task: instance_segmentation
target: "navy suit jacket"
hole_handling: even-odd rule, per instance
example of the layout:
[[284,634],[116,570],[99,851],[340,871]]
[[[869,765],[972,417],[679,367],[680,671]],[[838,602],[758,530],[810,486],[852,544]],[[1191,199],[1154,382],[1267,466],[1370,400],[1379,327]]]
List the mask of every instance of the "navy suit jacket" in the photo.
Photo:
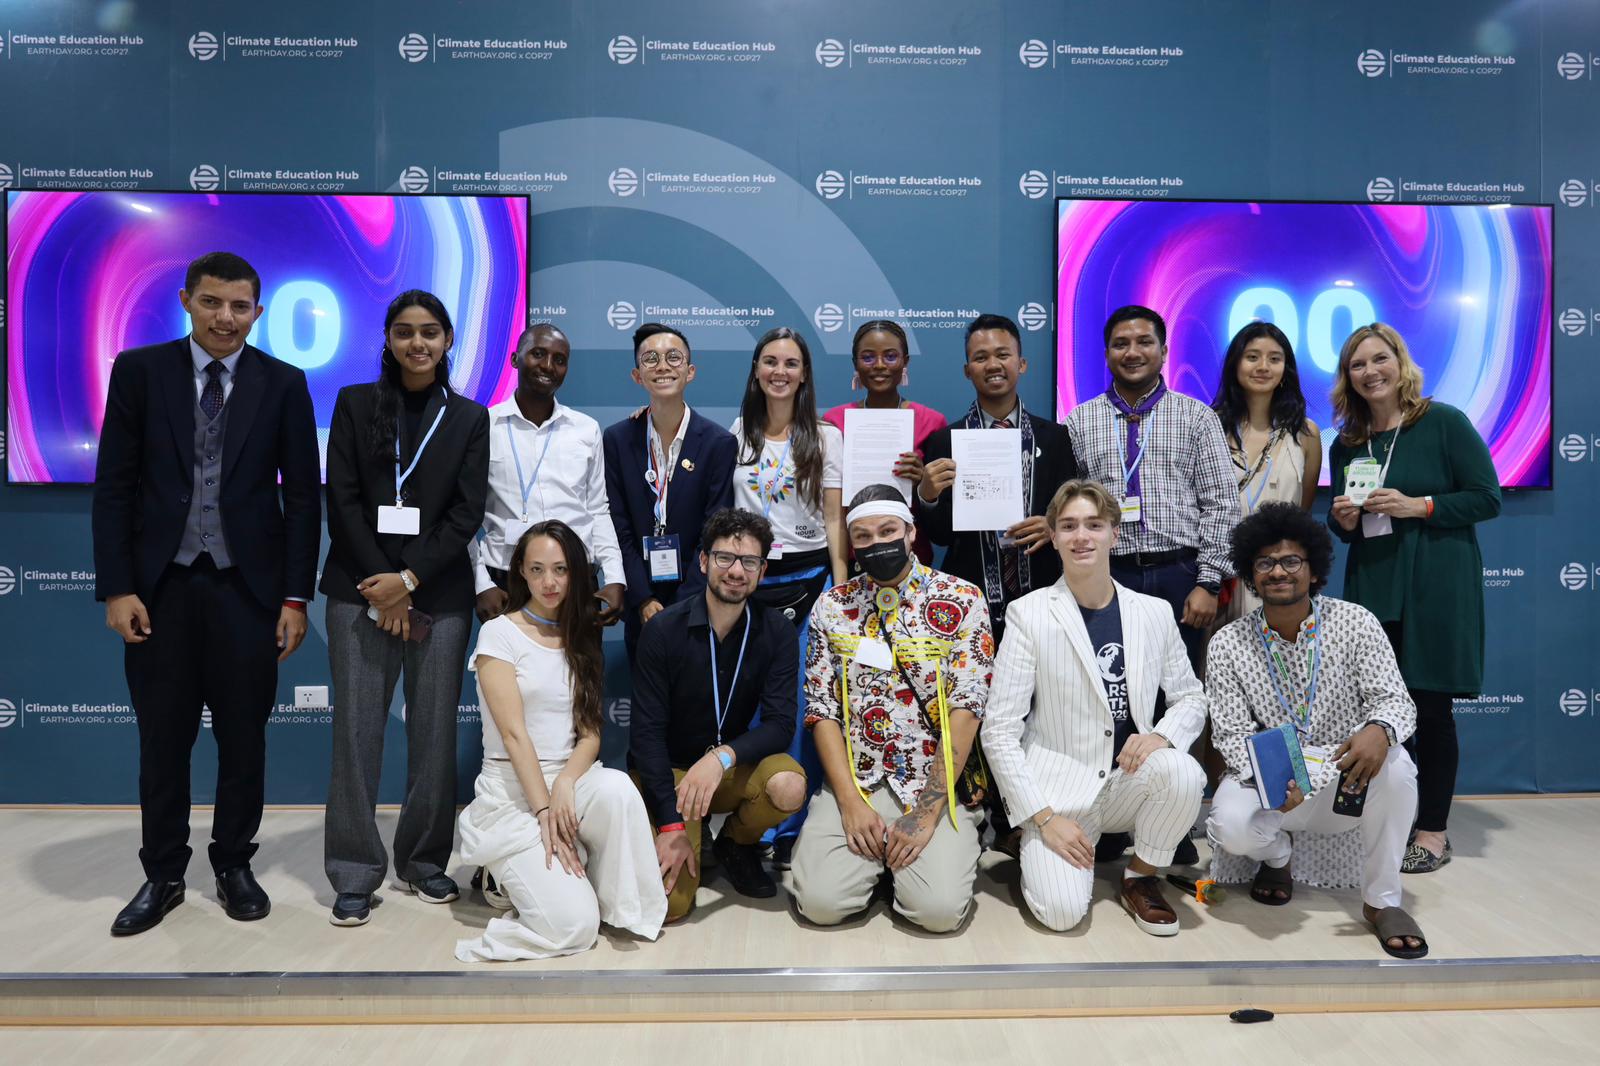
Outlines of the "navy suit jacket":
[[[158,579],[177,553],[187,523],[193,489],[196,388],[189,338],[119,353],[113,364],[98,454],[92,516],[97,599],[136,592],[149,606]],[[246,344],[235,367],[224,435],[220,516],[230,555],[255,598],[275,612],[285,597],[313,598],[320,541],[320,458],[313,407],[304,372]]]
[[[736,449],[735,437],[691,408],[690,419],[677,465],[671,478],[666,517],[667,532],[679,535],[679,570],[683,580],[672,599],[680,598],[705,584],[698,560],[700,532],[707,517],[720,508],[732,506],[732,480]],[[654,532],[655,489],[646,481],[648,409],[607,427],[603,434],[606,479],[611,515],[619,543],[626,577],[625,601],[631,623],[637,608],[655,595],[642,545],[643,538]]]

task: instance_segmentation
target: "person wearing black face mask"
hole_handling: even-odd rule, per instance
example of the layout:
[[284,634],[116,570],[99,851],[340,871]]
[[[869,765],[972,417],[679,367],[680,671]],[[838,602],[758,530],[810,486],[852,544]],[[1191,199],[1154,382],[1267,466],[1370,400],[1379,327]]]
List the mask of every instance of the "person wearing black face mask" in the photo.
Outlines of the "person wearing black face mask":
[[806,662],[806,726],[811,729],[826,776],[826,786],[812,800],[792,858],[793,888],[800,914],[818,925],[836,925],[867,909],[883,872],[892,873],[894,910],[931,933],[959,929],[970,907],[980,850],[978,824],[983,795],[964,786],[961,777],[987,702],[995,648],[983,592],[975,586],[925,566],[911,553],[915,527],[904,498],[892,486],[868,486],[853,498],[847,520],[850,543],[864,574],[824,592],[813,608]]

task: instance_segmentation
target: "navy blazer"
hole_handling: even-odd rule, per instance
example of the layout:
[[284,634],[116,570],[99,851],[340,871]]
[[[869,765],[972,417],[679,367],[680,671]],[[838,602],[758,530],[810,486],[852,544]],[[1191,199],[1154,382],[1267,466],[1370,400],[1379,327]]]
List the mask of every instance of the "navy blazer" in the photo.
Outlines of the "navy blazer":
[[[683,578],[673,600],[705,584],[698,560],[700,532],[708,516],[720,508],[732,506],[732,480],[737,442],[729,432],[690,408],[690,417],[677,467],[673,471],[667,503],[666,528],[679,536],[679,571]],[[654,532],[655,490],[644,478],[648,465],[647,423],[649,408],[606,428],[603,434],[606,479],[610,510],[624,564],[626,583],[625,604],[631,614],[654,595],[642,539]]]
[[[189,337],[120,353],[113,363],[97,460],[92,519],[97,600],[135,592],[149,605],[159,578],[178,551],[187,524],[193,487],[196,392],[191,347]],[[304,371],[246,344],[236,365],[224,433],[220,517],[230,556],[256,600],[276,612],[285,597],[312,598],[320,538],[320,458],[313,406]]]

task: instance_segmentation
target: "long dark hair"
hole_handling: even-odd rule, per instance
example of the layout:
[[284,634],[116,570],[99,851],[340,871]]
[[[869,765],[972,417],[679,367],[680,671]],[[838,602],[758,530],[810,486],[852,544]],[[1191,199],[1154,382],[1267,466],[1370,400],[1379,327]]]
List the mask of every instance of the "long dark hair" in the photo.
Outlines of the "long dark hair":
[[508,568],[508,598],[506,614],[521,611],[531,601],[531,592],[523,573],[524,555],[529,544],[538,537],[549,537],[561,547],[568,569],[568,586],[556,619],[572,684],[572,705],[578,736],[598,736],[602,727],[602,700],[604,677],[604,662],[596,600],[592,593],[593,573],[583,542],[571,527],[558,520],[545,520],[530,526],[516,543]]
[[791,327],[777,327],[766,332],[756,344],[741,406],[741,435],[738,464],[755,464],[759,475],[759,460],[765,446],[765,431],[768,421],[767,401],[757,378],[757,369],[764,348],[775,341],[787,339],[795,343],[801,355],[803,379],[795,395],[793,420],[790,429],[798,495],[813,508],[821,509],[824,459],[820,442],[811,356],[805,339]]
[[1301,386],[1292,345],[1281,329],[1273,323],[1254,320],[1241,328],[1230,341],[1221,372],[1221,378],[1212,406],[1222,424],[1225,434],[1234,445],[1243,449],[1238,426],[1249,414],[1248,402],[1238,379],[1238,368],[1246,347],[1253,341],[1265,337],[1277,344],[1284,351],[1283,375],[1271,399],[1269,418],[1271,428],[1297,438],[1304,430],[1306,423],[1306,403]]
[[[442,302],[434,295],[424,290],[412,289],[401,293],[388,305],[384,322],[384,343],[380,359],[380,372],[376,385],[377,398],[368,432],[369,445],[375,457],[390,458],[394,456],[401,395],[404,389],[400,364],[388,345],[388,332],[397,317],[405,310],[414,306],[422,308],[435,318],[447,333],[453,333],[452,321]],[[448,350],[435,367],[435,381],[448,389],[450,369]]]

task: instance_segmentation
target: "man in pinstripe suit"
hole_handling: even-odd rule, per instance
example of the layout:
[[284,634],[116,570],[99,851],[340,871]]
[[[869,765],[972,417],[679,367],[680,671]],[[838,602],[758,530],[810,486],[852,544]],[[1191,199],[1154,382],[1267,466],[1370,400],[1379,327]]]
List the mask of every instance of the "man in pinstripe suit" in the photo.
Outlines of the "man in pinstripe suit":
[[[1198,816],[1205,774],[1187,751],[1206,721],[1206,702],[1167,602],[1126,588],[1111,580],[1110,563],[1120,521],[1119,501],[1098,482],[1072,479],[1059,488],[1045,515],[1063,565],[1063,581],[1015,600],[1007,610],[1007,634],[998,656],[981,739],[1012,821],[1023,826],[1021,861],[1024,898],[1035,917],[1057,932],[1074,927],[1086,914],[1092,893],[1095,844],[1103,832],[1132,832],[1135,853],[1120,882],[1119,899],[1141,929],[1156,936],[1177,934],[1177,915],[1162,897],[1158,875]],[[1157,690],[1165,691],[1168,709],[1158,725],[1153,722]]]

